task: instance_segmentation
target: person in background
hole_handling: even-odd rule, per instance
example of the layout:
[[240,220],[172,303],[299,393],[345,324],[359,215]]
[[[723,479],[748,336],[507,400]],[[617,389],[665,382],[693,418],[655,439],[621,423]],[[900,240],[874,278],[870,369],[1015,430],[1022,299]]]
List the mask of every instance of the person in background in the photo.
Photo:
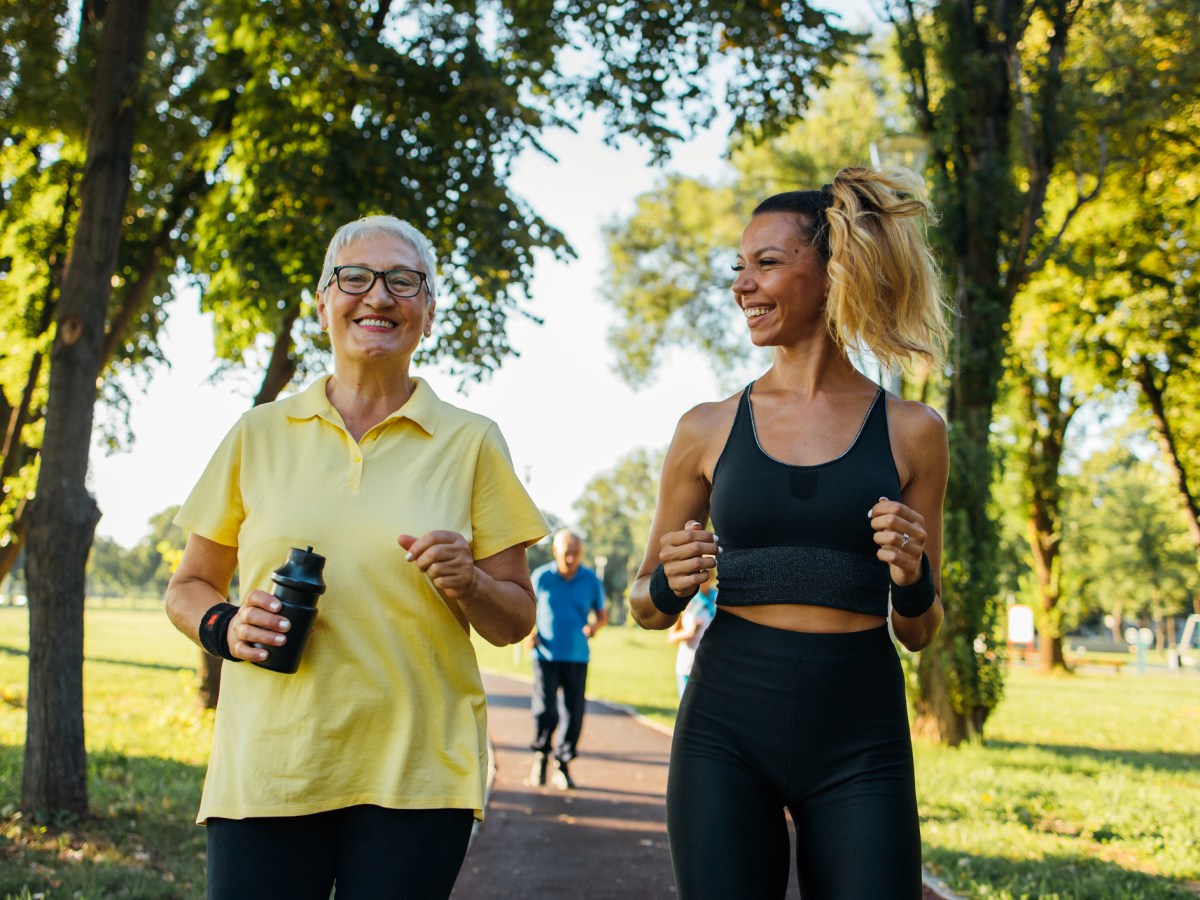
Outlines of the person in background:
[[[191,534],[166,594],[166,612],[180,632],[229,663],[261,662],[289,641],[290,623],[270,589],[272,572],[296,546],[325,556],[325,590],[298,672],[283,674],[248,664],[224,666],[211,755],[197,821],[207,825],[209,898],[327,900],[335,886],[338,900],[449,897],[464,857],[474,820],[482,818],[487,762],[486,701],[469,632],[500,646],[520,641],[533,625],[536,607],[524,550],[547,533],[545,523],[513,470],[506,444],[494,422],[439,400],[429,384],[409,372],[420,340],[429,338],[437,306],[436,263],[431,243],[410,224],[390,216],[372,216],[344,225],[333,235],[316,288],[317,315],[331,342],[334,368],[299,394],[248,410],[226,436],[174,521]],[[245,592],[240,606],[225,602],[235,567]]]
[[696,651],[705,631],[716,615],[716,569],[706,569],[710,577],[699,586],[697,594],[693,597],[684,611],[668,631],[668,642],[678,644],[675,669],[679,696],[682,698],[692,667]]
[[764,199],[744,229],[731,292],[754,345],[775,349],[770,370],[736,395],[695,407],[681,418],[667,454],[647,552],[630,596],[633,615],[645,628],[668,628],[715,567],[720,566],[719,610],[698,650],[674,729],[667,793],[669,841],[680,900],[784,898],[789,874],[788,809],[795,824],[799,893],[814,900],[919,900],[922,893],[920,837],[903,673],[888,627],[911,652],[929,646],[941,625],[942,508],[949,468],[946,425],[930,407],[886,392],[852,365],[851,349],[893,369],[910,362],[941,366],[949,330],[939,274],[921,224],[931,216],[920,177],[903,169],[844,168],[820,190],[792,191]]
[[[563,528],[553,536],[554,560],[534,570],[532,581],[537,600],[536,629],[531,633],[533,682],[531,704],[535,733],[532,747],[534,758],[530,781],[539,786],[545,784],[551,751],[555,762],[553,783],[563,791],[575,787],[568,767],[577,754],[586,705],[585,694],[590,651],[589,642],[607,622],[603,584],[592,569],[582,566],[583,540],[576,534]],[[562,733],[556,746],[552,744],[559,722],[558,697],[561,691],[565,713]]]

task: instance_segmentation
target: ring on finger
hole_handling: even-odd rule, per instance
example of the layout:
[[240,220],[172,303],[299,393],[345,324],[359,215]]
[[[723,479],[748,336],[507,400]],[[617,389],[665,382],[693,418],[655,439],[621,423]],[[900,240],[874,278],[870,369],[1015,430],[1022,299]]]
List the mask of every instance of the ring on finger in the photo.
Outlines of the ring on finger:
[[910,536],[907,532],[902,534],[901,546],[902,548],[906,547],[910,540]]

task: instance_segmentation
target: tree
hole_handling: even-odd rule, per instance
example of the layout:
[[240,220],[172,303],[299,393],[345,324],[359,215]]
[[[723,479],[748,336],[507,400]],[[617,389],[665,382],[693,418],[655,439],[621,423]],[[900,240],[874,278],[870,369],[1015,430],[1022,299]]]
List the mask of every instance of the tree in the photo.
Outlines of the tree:
[[[25,181],[2,180],[5,204],[23,193],[56,199],[57,218],[36,202],[19,208],[52,224],[53,248],[71,246],[59,295],[55,252],[34,253],[41,292],[13,282],[8,287],[41,305],[24,305],[27,358],[18,401],[5,389],[5,475],[29,479],[37,447],[35,394],[41,389],[41,349],[57,316],[45,427],[45,451],[36,508],[43,510],[36,546],[30,525],[30,574],[44,599],[32,655],[25,802],[35,807],[74,810],[87,807],[82,748],[81,665],[83,572],[98,511],[83,487],[96,387],[108,353],[119,364],[154,357],[153,332],[162,318],[145,305],[173,270],[190,271],[202,280],[209,299],[226,295],[240,302],[217,319],[227,359],[267,365],[259,402],[272,398],[301,369],[292,344],[310,282],[303,276],[325,241],[321,230],[386,203],[434,233],[452,268],[442,308],[443,349],[470,373],[486,372],[508,352],[503,323],[527,280],[535,249],[566,253],[561,237],[507,191],[508,168],[519,149],[536,148],[540,129],[565,120],[561,109],[603,108],[614,129],[643,135],[661,149],[672,135],[668,109],[707,95],[707,68],[718,54],[734,54],[741,63],[729,85],[731,99],[777,86],[765,105],[741,105],[740,121],[763,123],[793,109],[848,37],[806,6],[754,8],[705,2],[652,8],[632,3],[447,5],[338,2],[251,4],[229,0],[181,0],[175,7],[154,9],[171,21],[154,31],[157,62],[143,94],[124,89],[116,108],[100,93],[92,110],[119,110],[122,130],[103,154],[65,117],[51,115],[48,139],[36,134],[37,111],[55,110],[64,73],[90,83],[92,30],[84,27],[74,43],[66,32],[69,4],[53,3],[44,16],[6,7],[0,28],[22,39],[7,46],[0,68],[0,101],[25,115],[5,119],[4,147],[34,148]],[[140,44],[121,45],[126,72],[141,72],[148,11],[143,3],[133,30],[123,20],[131,4],[113,3],[101,36],[95,83],[110,92],[118,30]],[[556,64],[582,38],[597,51],[594,64],[569,77]],[[8,545],[20,543],[29,497],[8,492]],[[133,168],[133,120],[147,102],[162,127],[146,133]],[[61,614],[64,642],[55,652],[42,645],[51,610]],[[62,728],[62,771],[46,768],[55,725]],[[186,134],[199,138],[154,155],[158,136]],[[52,564],[52,533],[71,533],[59,565]],[[703,117],[712,100],[689,105],[683,119]],[[103,14],[106,5],[84,2],[82,22]],[[81,292],[85,248],[97,251]],[[102,185],[107,191],[102,213],[95,194]],[[127,198],[135,199],[132,218],[123,217]],[[145,243],[121,243],[122,235],[145,237]],[[53,171],[46,160],[76,161]]]
[[1077,364],[1081,349],[1078,336],[1067,327],[1072,318],[1064,313],[1083,287],[1069,274],[1050,264],[1018,297],[1014,309],[1004,387],[997,424],[1011,433],[1011,445],[1003,456],[1021,484],[1017,500],[1023,521],[1025,552],[1032,575],[1032,590],[1037,619],[1041,668],[1043,672],[1066,668],[1062,645],[1064,633],[1061,568],[1063,496],[1062,474],[1069,425],[1090,394],[1087,385],[1095,386],[1094,372]]
[[[1067,482],[1066,501],[1068,525],[1064,532],[1063,581],[1078,595],[1080,607],[1104,610],[1119,621],[1131,619],[1157,623],[1160,647],[1164,646],[1162,622],[1168,617],[1188,610],[1192,599],[1200,590],[1200,575],[1196,571],[1185,519],[1173,497],[1175,489],[1161,459],[1139,457],[1150,449],[1143,419],[1137,423],[1137,431],[1085,460],[1078,475]],[[1121,523],[1121,528],[1112,528],[1114,520]]]
[[[789,114],[850,37],[806,6],[753,8],[708,2],[646,8],[645,4],[592,1],[565,7],[550,2],[405,6],[329,0],[315,5],[282,0],[271,5],[240,0],[179,0],[178,5],[154,7],[153,60],[144,92],[129,100],[155,127],[141,137],[104,354],[120,369],[139,366],[159,356],[154,337],[164,317],[162,287],[173,272],[189,273],[202,287],[218,327],[217,349],[229,365],[264,366],[256,403],[273,399],[293,379],[320,365],[322,347],[304,313],[311,301],[312,276],[332,226],[382,208],[408,218],[432,234],[448,265],[434,353],[457,362],[463,377],[481,377],[508,354],[505,321],[525,295],[536,251],[570,253],[561,236],[507,189],[511,161],[524,149],[538,150],[543,128],[566,123],[585,108],[603,109],[613,131],[641,135],[661,153],[682,126],[711,118],[709,67],[718,56],[737,56],[727,95],[740,110],[739,120],[768,127],[772,116]],[[83,92],[92,59],[87,28],[73,44],[66,30],[70,7],[64,1],[37,10],[5,9],[0,28],[14,40],[0,65],[0,101],[25,115],[6,119],[5,149],[32,148],[34,163],[20,182],[5,178],[6,199],[28,192],[45,202],[0,210],[24,225],[35,207],[46,222],[62,224],[30,254],[44,291],[9,280],[17,296],[42,298],[41,315],[23,301],[25,365],[9,371],[0,412],[7,416],[0,566],[12,565],[25,531],[28,488],[36,466],[43,351],[57,291],[56,246],[65,246],[76,220],[73,187],[82,157],[80,129],[67,114],[51,116],[50,127],[36,134],[37,114]],[[740,102],[768,82],[779,89],[765,105]],[[122,383],[103,384],[106,399],[122,402]],[[587,46],[571,68],[558,65],[563,56]],[[85,18],[103,6],[85,4]]]
[[[1006,329],[1014,300],[1025,285],[1058,251],[1066,233],[1103,189],[1115,125],[1126,112],[1120,102],[1138,92],[1139,79],[1135,68],[1102,69],[1086,47],[1099,43],[1115,17],[1151,20],[1170,7],[1177,11],[1190,4],[1160,3],[1151,9],[1102,0],[1033,0],[1015,3],[942,1],[923,10],[907,0],[889,5],[909,79],[917,123],[930,142],[935,191],[944,215],[940,240],[959,315],[947,417],[950,427],[952,461],[947,503],[946,621],[935,647],[920,656],[917,726],[951,744],[979,736],[1002,691],[1002,657],[988,646],[999,620],[996,529],[987,508],[993,461],[989,447],[989,431],[1007,343]],[[1082,128],[1081,123],[1099,122],[1107,111],[1106,128]]]
[[100,512],[85,485],[97,380],[100,373],[106,310],[117,260],[121,216],[129,186],[134,130],[134,97],[141,73],[149,0],[114,0],[107,7],[97,62],[85,168],[80,184],[79,218],[65,267],[52,348],[43,455],[29,526],[28,580],[31,599],[28,710],[21,802],[24,810],[87,813],[87,773],[82,711],[84,567]]
[[632,216],[603,228],[609,259],[605,294],[621,318],[608,337],[622,378],[635,387],[650,380],[668,346],[697,351],[720,371],[733,369],[748,358],[770,359],[752,347],[743,330],[730,327],[736,311],[729,290],[731,265],[741,230],[755,205],[767,195],[792,186],[820,185],[848,162],[866,162],[874,144],[892,132],[909,128],[904,97],[889,87],[889,70],[896,61],[876,48],[859,53],[831,71],[824,87],[815,94],[802,120],[794,121],[779,134],[765,141],[736,136],[731,147],[729,172],[725,178],[699,179],[669,174],[657,188],[638,197]]
[[638,449],[621,458],[613,468],[590,479],[574,506],[581,527],[587,533],[587,549],[594,556],[607,557],[604,582],[610,606],[623,609],[627,590],[635,575],[644,554],[656,503],[663,453]]
[[[946,402],[952,457],[946,524],[947,563],[942,576],[948,615],[937,643],[919,657],[916,729],[951,745],[981,736],[985,721],[1003,693],[1002,658],[990,645],[999,620],[997,534],[989,509],[994,466],[989,444],[993,413],[1007,349],[1007,329],[1014,300],[1028,280],[1058,251],[1065,232],[1101,189],[1111,133],[1091,128],[1086,133],[1096,146],[1075,142],[1070,158],[1064,152],[1073,128],[1138,89],[1135,69],[1125,66],[1099,77],[1091,56],[1067,53],[1080,34],[1103,35],[1116,3],[1079,0],[1023,0],[1016,2],[945,0],[924,4],[901,0],[887,4],[908,86],[916,131],[925,138],[943,224],[936,236],[958,313],[952,372]],[[1122,12],[1153,20],[1161,11],[1180,12],[1188,3],[1162,3],[1145,13],[1121,6]],[[1053,208],[1046,206],[1052,187],[1064,198]]]

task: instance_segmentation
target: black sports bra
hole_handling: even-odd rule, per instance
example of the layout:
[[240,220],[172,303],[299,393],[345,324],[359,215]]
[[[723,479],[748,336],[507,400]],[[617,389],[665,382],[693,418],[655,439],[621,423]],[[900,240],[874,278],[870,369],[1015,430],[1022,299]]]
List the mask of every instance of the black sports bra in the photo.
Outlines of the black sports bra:
[[711,520],[722,550],[717,560],[719,606],[795,603],[816,605],[885,617],[890,583],[887,565],[878,559],[867,512],[881,497],[900,499],[900,483],[888,436],[885,393],[879,390],[852,446],[834,460],[812,466],[788,465],[768,456],[758,442],[750,399],[752,382],[741,396],[731,432],[714,470],[710,506]]

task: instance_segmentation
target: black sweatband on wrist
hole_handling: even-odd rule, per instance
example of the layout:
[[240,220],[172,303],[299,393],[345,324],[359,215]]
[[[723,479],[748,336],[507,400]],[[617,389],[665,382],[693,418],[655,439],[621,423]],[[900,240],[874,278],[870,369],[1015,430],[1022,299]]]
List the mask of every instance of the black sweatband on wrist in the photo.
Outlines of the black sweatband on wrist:
[[891,598],[893,610],[903,617],[914,618],[926,612],[933,604],[936,594],[929,561],[926,555],[922,553],[921,562],[921,574],[918,580],[910,585],[902,586],[891,583]]
[[211,607],[202,617],[198,633],[200,643],[204,650],[215,657],[234,662],[242,661],[232,655],[229,648],[228,631],[230,622],[238,610],[238,606],[225,602],[221,602]]
[[651,600],[656,609],[668,616],[677,616],[686,608],[695,592],[687,597],[679,597],[670,587],[663,565],[660,563],[652,573],[649,586]]

